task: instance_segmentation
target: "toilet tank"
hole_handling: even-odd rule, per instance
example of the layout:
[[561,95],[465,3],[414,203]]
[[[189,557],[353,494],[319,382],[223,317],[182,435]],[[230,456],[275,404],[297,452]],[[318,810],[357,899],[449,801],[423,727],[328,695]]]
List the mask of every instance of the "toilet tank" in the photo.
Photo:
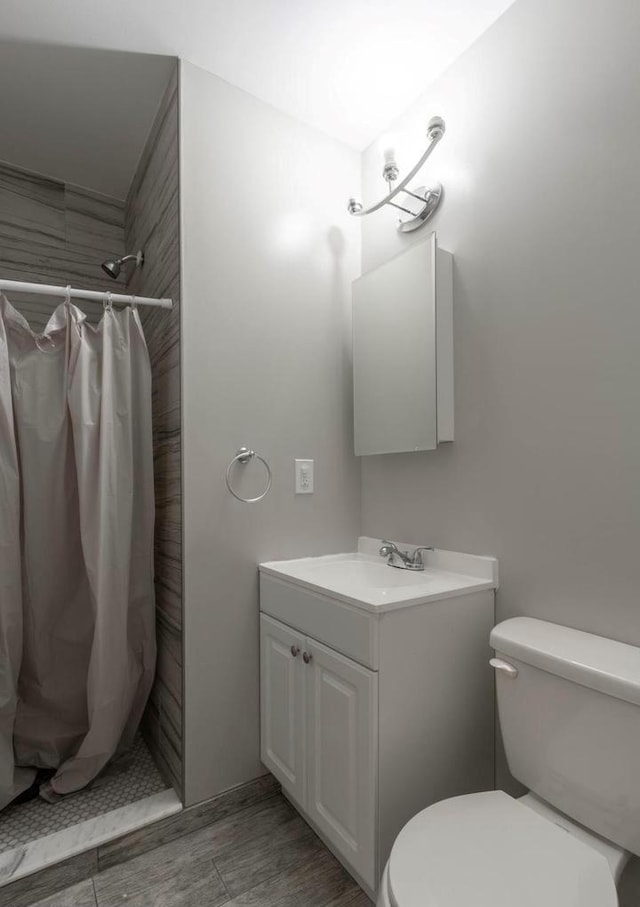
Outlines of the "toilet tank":
[[535,794],[591,830],[635,854],[640,854],[640,648],[532,618],[514,618],[496,625],[490,637],[498,661],[496,676],[499,719],[510,772]]

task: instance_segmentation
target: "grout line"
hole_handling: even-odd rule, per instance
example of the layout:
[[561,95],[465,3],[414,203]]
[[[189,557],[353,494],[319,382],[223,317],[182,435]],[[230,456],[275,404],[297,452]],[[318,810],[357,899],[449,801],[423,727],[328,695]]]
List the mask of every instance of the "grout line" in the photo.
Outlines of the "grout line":
[[233,895],[229,890],[220,871],[218,870],[221,879],[230,900],[241,897],[243,898],[262,886],[274,881],[282,876],[285,876],[296,871],[302,867],[296,867],[287,871],[288,872],[277,871],[273,874],[261,880],[247,889],[237,892]]
[[[215,860],[211,856],[210,860],[227,895],[227,901],[224,902],[225,904],[232,900],[232,896],[226,884],[218,866]],[[224,907],[224,905],[220,905],[220,907]]]
[[95,905],[95,907],[98,907],[98,899],[97,892],[95,884],[95,877],[93,876],[92,875],[91,880],[93,890]]

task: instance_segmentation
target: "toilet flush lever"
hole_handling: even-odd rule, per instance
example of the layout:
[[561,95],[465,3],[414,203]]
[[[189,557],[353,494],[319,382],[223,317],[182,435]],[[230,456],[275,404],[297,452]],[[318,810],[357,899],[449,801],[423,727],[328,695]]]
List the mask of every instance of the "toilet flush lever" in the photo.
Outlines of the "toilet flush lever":
[[518,669],[513,665],[499,658],[490,658],[489,664],[496,670],[501,672],[514,679],[518,676]]

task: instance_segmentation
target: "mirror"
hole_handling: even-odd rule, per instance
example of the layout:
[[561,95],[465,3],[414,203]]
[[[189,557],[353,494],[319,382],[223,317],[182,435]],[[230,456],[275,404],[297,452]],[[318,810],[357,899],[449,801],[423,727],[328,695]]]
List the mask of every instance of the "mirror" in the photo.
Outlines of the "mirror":
[[416,244],[353,282],[354,439],[357,456],[436,449],[439,442],[453,440],[452,255],[437,247],[437,238],[435,232],[425,241]]

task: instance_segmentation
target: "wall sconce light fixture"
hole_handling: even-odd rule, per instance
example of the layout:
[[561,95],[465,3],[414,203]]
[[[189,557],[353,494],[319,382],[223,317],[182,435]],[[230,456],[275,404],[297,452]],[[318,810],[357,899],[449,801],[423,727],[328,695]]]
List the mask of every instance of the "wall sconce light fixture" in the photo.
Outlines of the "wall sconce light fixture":
[[[398,231],[403,232],[411,232],[419,228],[432,217],[442,200],[443,188],[439,182],[429,187],[422,186],[409,190],[406,185],[415,177],[444,135],[445,131],[445,121],[439,117],[433,117],[426,128],[429,144],[422,156],[408,174],[394,187],[395,183],[399,176],[399,169],[395,159],[395,153],[391,147],[384,151],[384,163],[382,175],[388,186],[388,193],[382,200],[366,209],[354,198],[350,198],[348,204],[348,212],[354,216],[364,216],[374,212],[387,205],[397,208],[403,213],[399,220]],[[403,193],[401,205],[397,199],[399,193]]]

